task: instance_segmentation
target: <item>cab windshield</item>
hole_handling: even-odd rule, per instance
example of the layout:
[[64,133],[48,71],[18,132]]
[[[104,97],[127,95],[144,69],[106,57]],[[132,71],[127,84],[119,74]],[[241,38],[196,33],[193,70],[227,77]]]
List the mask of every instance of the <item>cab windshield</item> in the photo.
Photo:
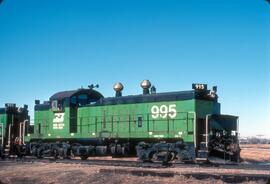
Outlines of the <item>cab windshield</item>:
[[98,99],[95,99],[90,97],[86,94],[82,94],[77,96],[72,96],[70,100],[70,102],[71,106],[76,107],[74,106],[78,107],[85,106],[91,104],[95,104]]

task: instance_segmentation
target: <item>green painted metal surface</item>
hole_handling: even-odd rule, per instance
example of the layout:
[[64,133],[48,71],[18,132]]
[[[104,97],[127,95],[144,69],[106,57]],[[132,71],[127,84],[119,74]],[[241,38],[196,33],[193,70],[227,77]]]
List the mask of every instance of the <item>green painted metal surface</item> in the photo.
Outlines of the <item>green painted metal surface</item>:
[[35,125],[34,134],[27,138],[29,139],[34,138],[51,139],[60,138],[95,138],[99,137],[108,138],[140,138],[144,139],[153,138],[182,138],[187,142],[194,142],[194,118],[204,118],[208,114],[212,114],[217,108],[214,102],[193,99],[191,100],[147,103],[99,106],[94,106],[80,107],[77,109],[66,107],[63,112],[53,112],[52,110],[42,111],[35,111]]
[[1,135],[3,131],[3,137],[4,135],[5,137],[5,133],[7,122],[7,115],[5,114],[0,114],[0,124],[2,124],[2,126],[0,128],[0,138],[2,135]]
[[196,100],[196,110],[197,118],[201,118],[205,119],[207,114],[220,114],[220,105],[219,103],[215,103],[211,101],[200,100]]

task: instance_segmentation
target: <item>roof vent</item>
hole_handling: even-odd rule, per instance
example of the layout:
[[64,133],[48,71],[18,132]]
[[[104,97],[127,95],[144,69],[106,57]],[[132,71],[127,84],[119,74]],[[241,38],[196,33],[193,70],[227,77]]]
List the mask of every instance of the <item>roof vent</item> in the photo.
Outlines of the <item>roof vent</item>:
[[118,82],[114,84],[113,88],[116,93],[115,92],[115,97],[121,97],[122,95],[122,90],[124,89],[124,85],[123,87],[122,83]]
[[141,82],[141,86],[143,89],[143,93],[144,95],[149,94],[149,89],[151,86],[151,84],[149,80],[144,80]]

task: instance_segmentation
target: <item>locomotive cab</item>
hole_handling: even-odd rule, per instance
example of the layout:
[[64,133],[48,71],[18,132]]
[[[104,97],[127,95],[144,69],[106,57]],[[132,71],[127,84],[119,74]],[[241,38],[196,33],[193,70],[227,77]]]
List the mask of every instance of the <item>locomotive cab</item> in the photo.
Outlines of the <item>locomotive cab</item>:
[[[65,108],[69,109],[69,133],[77,133],[78,121],[78,108],[83,107],[90,104],[94,104],[103,97],[100,93],[92,89],[77,89],[79,90],[61,92],[54,95],[50,98],[52,110],[55,114],[56,116],[60,114],[57,113],[65,112]],[[55,120],[54,118],[54,123],[59,123]]]
[[78,132],[77,127],[78,129],[78,109],[87,105],[94,104],[104,96],[97,91],[92,89],[87,89],[81,88],[77,90],[65,91],[59,92],[50,97],[49,101],[46,101],[42,104],[36,103],[35,108],[35,132],[32,137],[35,139],[39,139],[39,137],[52,138],[61,138],[67,135],[73,135]]
[[50,101],[51,107],[53,111],[64,111],[65,107],[82,107],[87,105],[96,103],[96,102],[102,98],[103,98],[102,94],[92,89],[85,89],[81,88],[81,89],[69,91],[65,91],[54,94],[50,99]]

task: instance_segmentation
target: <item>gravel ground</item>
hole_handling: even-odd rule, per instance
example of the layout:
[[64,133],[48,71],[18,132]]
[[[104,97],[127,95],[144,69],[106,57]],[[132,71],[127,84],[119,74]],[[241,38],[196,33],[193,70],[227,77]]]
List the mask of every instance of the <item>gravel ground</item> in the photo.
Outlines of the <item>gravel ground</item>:
[[[270,175],[270,170],[251,170],[231,169],[209,168],[175,168],[153,169],[142,169],[107,166],[91,166],[83,164],[73,164],[51,163],[28,163],[0,162],[0,184],[35,184],[42,183],[51,184],[62,183],[66,184],[75,183],[86,183],[101,184],[105,183],[116,184],[120,183],[141,184],[148,183],[155,184],[190,183],[216,183],[233,182],[224,179],[224,178],[207,177],[197,178],[184,175],[188,173],[200,173],[205,176],[209,176],[209,174],[216,175],[227,173],[232,175],[243,174],[251,174],[253,173],[266,175]],[[268,159],[270,147],[261,147],[255,146],[242,147],[242,157],[245,161],[260,162],[265,162],[269,161]],[[135,175],[130,172],[126,173],[122,171],[135,171],[133,170],[141,171],[177,173],[170,177],[166,176],[165,177],[149,175],[139,176],[141,175]],[[246,179],[236,182],[249,183],[267,183],[267,181],[255,179],[248,181]]]
[[[35,184],[39,183],[43,184],[55,184],[62,183],[66,184],[75,183],[77,184],[82,183],[86,183],[101,184],[105,183],[116,184],[120,183],[124,184],[128,183],[137,184],[142,184],[147,183],[156,184],[191,183],[224,183],[224,180],[219,179],[209,178],[198,179],[191,177],[185,177],[184,175],[175,175],[171,177],[149,176],[140,176],[129,174],[120,174],[116,172],[119,168],[112,167],[108,166],[104,167],[105,166],[92,166],[77,164],[44,163],[7,163],[0,166],[0,184]],[[179,168],[173,168],[171,169],[165,169],[157,172],[171,171],[175,171],[179,172]],[[242,183],[266,183],[266,181],[260,180],[244,182]],[[194,169],[187,171],[189,170],[182,169],[183,174],[186,172],[195,172]],[[124,170],[130,170],[130,168],[121,168]],[[155,169],[147,169],[145,170],[155,171]],[[108,172],[100,172],[105,169]],[[205,170],[204,172],[210,172]]]

